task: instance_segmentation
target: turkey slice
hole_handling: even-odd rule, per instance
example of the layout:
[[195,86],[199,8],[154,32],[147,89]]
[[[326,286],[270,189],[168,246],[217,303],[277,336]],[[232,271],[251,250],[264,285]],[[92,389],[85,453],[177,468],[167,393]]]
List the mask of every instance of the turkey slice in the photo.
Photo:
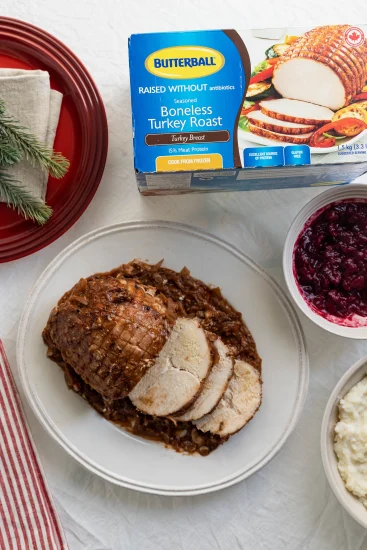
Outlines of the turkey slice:
[[201,327],[197,319],[178,318],[168,339],[157,358],[155,363],[138,383],[129,395],[130,401],[141,411],[147,414],[158,416],[173,415],[191,404],[200,391],[212,365],[213,360],[211,350],[205,332]]
[[203,388],[199,395],[189,409],[185,411],[182,415],[174,417],[179,421],[190,421],[198,419],[211,412],[216,406],[226,390],[228,383],[233,372],[233,360],[226,345],[218,338],[214,343],[218,356],[208,376],[204,382]]
[[260,373],[254,367],[242,360],[235,360],[234,372],[226,391],[216,407],[211,413],[198,420],[194,421],[194,423],[198,429],[204,432],[210,432],[225,437],[233,434],[240,430],[255,414],[261,405],[262,395],[262,385]]
[[303,101],[292,99],[280,98],[282,99],[267,100],[260,102],[260,108],[263,113],[273,118],[300,124],[320,125],[331,121],[334,113],[331,109]]
[[307,144],[312,136],[312,132],[304,134],[297,135],[289,134],[277,133],[261,127],[259,127],[249,122],[248,127],[252,133],[268,139],[271,139],[282,142],[298,144]]
[[273,132],[284,134],[293,134],[297,135],[302,134],[306,134],[312,132],[317,127],[314,125],[309,125],[285,121],[280,121],[267,115],[260,111],[255,111],[246,115],[250,123],[261,128],[264,128]]

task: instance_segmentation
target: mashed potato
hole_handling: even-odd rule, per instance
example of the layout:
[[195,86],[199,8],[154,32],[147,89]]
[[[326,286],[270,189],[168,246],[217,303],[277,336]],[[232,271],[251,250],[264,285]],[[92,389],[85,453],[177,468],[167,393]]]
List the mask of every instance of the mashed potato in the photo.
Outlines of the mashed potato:
[[363,504],[367,507],[367,376],[364,379],[353,387],[339,403],[339,421],[334,428],[336,434],[334,447],[338,460],[338,468],[341,476],[345,483],[347,489],[359,498]]

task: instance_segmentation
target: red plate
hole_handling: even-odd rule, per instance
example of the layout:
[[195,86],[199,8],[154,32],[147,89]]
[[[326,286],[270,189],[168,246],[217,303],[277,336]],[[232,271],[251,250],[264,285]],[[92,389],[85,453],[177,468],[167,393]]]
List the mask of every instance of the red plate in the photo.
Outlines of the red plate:
[[53,216],[47,224],[39,226],[32,222],[26,221],[4,204],[0,202],[0,262],[7,262],[33,253],[54,241],[73,225],[87,207],[96,191],[102,176],[106,160],[108,145],[108,132],[106,115],[101,97],[91,77],[85,67],[69,49],[54,37],[42,30],[27,23],[8,18],[0,17],[0,67],[47,70],[51,78],[51,87],[61,92],[63,97],[60,119],[54,146],[55,151],[60,152],[70,160],[70,169],[66,176],[60,180],[49,177],[46,201],[54,210]]

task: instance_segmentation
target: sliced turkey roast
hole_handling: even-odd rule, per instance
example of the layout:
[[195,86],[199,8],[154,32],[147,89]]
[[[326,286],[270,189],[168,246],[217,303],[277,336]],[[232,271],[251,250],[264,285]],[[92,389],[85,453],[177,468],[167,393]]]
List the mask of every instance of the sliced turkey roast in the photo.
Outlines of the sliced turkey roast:
[[198,429],[204,432],[210,432],[225,437],[233,434],[237,432],[247,424],[253,417],[261,405],[262,395],[262,388],[261,377],[259,373],[253,366],[242,360],[235,360],[234,372],[226,391],[216,407],[211,413],[198,420],[194,421],[194,423]]
[[102,274],[92,279],[81,279],[70,291],[65,294],[51,313],[43,333],[43,337],[50,350],[57,349],[66,363],[90,386],[107,400],[121,399],[128,395],[152,364],[166,342],[175,319],[172,311],[168,311],[168,302],[156,294],[155,288],[139,284],[133,279],[117,278]]
[[331,121],[334,113],[331,109],[303,101],[291,99],[282,98],[280,99],[268,100],[260,103],[260,111],[269,116],[278,120],[293,122],[298,124],[321,125]]
[[[157,440],[179,451],[206,456],[224,442],[248,420],[254,407],[250,399],[251,373],[261,383],[261,361],[252,336],[242,318],[242,314],[231,306],[217,288],[213,288],[191,276],[187,267],[178,272],[163,267],[161,262],[153,266],[135,260],[105,273],[98,273],[80,281],[63,296],[52,310],[43,334],[48,356],[63,369],[67,386],[80,395],[107,420],[117,423],[135,435]],[[222,413],[228,400],[232,401],[234,410],[222,420]],[[242,361],[234,361],[238,357],[248,360],[255,368]],[[194,425],[204,419],[201,427]]]
[[262,137],[282,142],[298,144],[306,144],[309,142],[312,132],[305,134],[298,135],[278,133],[259,127],[249,123],[249,130],[253,133]]
[[[339,77],[332,69],[323,62],[316,60],[296,57],[278,64],[274,71],[273,84],[279,94],[286,98],[290,98],[321,105],[336,110],[346,105],[350,97]],[[298,74],[298,78],[294,77]]]
[[168,416],[177,413],[191,404],[203,388],[203,383],[208,375],[213,363],[211,348],[205,332],[196,319],[178,318],[169,337],[158,356],[155,363],[133,389],[129,397],[134,406],[144,413],[156,416]]
[[349,25],[331,25],[316,28],[307,32],[292,44],[280,58],[274,69],[273,84],[278,93],[285,98],[296,99],[337,110],[348,104],[356,93],[360,92],[367,78],[367,48],[365,40],[360,46],[346,47],[345,33],[348,29]]
[[228,347],[218,338],[214,343],[216,350],[217,356],[208,376],[204,382],[203,388],[199,395],[190,408],[186,410],[183,414],[175,417],[178,421],[190,421],[198,419],[211,412],[217,405],[227,388],[228,384],[233,372],[234,361],[230,354]]
[[306,134],[311,132],[317,127],[314,125],[297,123],[285,121],[279,121],[265,114],[261,111],[255,111],[248,114],[247,117],[250,123],[261,128],[264,128],[271,131],[286,134],[292,134],[296,135],[301,134]]

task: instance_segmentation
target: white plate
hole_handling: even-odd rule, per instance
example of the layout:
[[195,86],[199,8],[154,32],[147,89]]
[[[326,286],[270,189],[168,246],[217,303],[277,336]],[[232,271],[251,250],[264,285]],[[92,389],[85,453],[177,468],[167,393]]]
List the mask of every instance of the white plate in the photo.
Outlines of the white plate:
[[[244,479],[266,464],[279,450],[295,426],[300,414],[306,394],[308,379],[308,363],[301,326],[294,309],[277,284],[246,256],[224,241],[193,227],[166,222],[131,222],[100,229],[81,238],[64,250],[46,269],[36,284],[25,307],[18,334],[17,357],[21,380],[27,397],[36,414],[49,432],[70,454],[90,470],[114,483],[145,492],[173,495],[190,495],[216,491]],[[186,265],[196,277],[221,288],[225,296],[240,310],[256,341],[263,363],[263,404],[258,414],[244,429],[208,457],[186,456],[167,449],[163,445],[131,435],[101,417],[80,397],[66,388],[61,369],[47,359],[41,334],[51,310],[63,293],[71,287],[82,277],[101,271],[109,270],[136,257],[155,263],[164,257],[166,266],[178,270]]]
[[[252,142],[256,144],[264,145],[268,146],[281,145],[281,146],[292,145],[292,143],[288,143],[259,136],[255,134],[250,131],[246,132],[240,128],[238,130],[239,142],[242,147],[248,147],[248,145],[243,145],[244,142]],[[352,138],[348,138],[340,140],[336,146],[325,148],[310,147],[311,154],[325,154],[339,151],[338,150],[338,145],[347,144],[352,144],[356,142],[361,139],[365,135],[367,135],[367,130],[364,130],[363,132],[356,136]]]

